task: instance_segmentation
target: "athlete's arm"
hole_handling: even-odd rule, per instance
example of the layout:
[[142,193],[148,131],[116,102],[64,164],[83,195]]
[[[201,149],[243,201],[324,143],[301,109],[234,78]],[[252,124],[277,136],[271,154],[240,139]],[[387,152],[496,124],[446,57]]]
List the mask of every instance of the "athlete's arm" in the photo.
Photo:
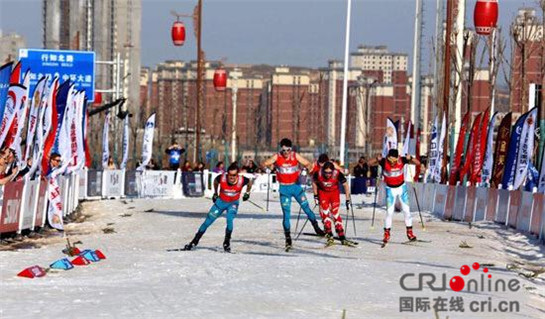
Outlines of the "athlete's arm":
[[214,180],[214,193],[217,197],[218,194],[219,188],[219,186],[221,175],[218,175]]
[[312,186],[315,202],[315,204],[318,204],[319,202],[318,192],[317,177],[318,173],[314,173],[313,175],[312,182]]
[[304,166],[309,170],[307,171],[312,171],[313,167],[313,163],[309,161],[300,155],[301,154],[296,153],[296,158],[299,163]]
[[264,161],[263,161],[261,165],[266,168],[269,168],[271,166],[276,162],[278,154],[275,154],[268,159]]
[[406,158],[408,162],[408,163],[416,165],[420,165],[421,163],[418,159],[410,155],[407,155]]
[[346,178],[344,174],[342,173],[340,173],[339,176],[339,181],[343,186],[345,191],[346,199],[346,200],[350,201],[351,197],[350,191],[350,187],[349,186]]
[[251,189],[253,185],[253,179],[251,179],[244,177],[244,181],[245,185],[247,185],[246,193],[248,193],[248,195],[251,191]]

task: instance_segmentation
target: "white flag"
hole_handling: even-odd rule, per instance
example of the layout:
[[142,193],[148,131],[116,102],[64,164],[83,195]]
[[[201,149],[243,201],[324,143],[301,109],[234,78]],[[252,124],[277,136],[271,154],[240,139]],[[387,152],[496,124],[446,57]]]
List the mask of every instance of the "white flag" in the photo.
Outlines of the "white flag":
[[383,157],[386,157],[389,150],[393,148],[393,149],[397,149],[398,145],[397,136],[397,130],[393,121],[389,118],[387,118],[387,123],[386,134],[384,135],[383,146]]
[[410,148],[409,149],[410,143],[411,127],[411,125],[412,127],[410,119],[407,126],[407,131],[402,150],[400,155],[403,156],[405,156],[410,153],[409,152]]
[[489,183],[492,175],[493,161],[494,158],[493,153],[493,136],[496,117],[500,114],[497,112],[495,112],[492,117],[489,123],[487,135],[487,141],[486,150],[483,162],[482,173],[482,183],[487,184]]
[[16,158],[19,160],[18,165],[19,168],[26,166],[25,160],[22,153],[21,146],[22,133],[25,127],[27,112],[30,104],[29,101],[29,96],[30,74],[28,70],[24,77],[23,84],[26,88],[25,99],[24,99],[22,107],[18,109],[15,115],[13,122],[16,128],[15,136],[13,137],[12,144],[6,146],[13,148],[15,152]]
[[26,160],[29,159],[32,150],[34,146],[35,133],[38,123],[38,119],[40,111],[40,108],[42,104],[42,100],[46,98],[45,94],[47,90],[46,91],[47,82],[46,84],[47,79],[46,77],[42,77],[36,86],[33,96],[32,101],[32,105],[30,109],[26,139],[25,155],[22,160]]
[[440,183],[441,181],[442,159],[443,155],[444,148],[443,150],[443,144],[446,134],[447,127],[446,118],[444,114],[443,117],[441,129],[441,133],[440,135],[438,144],[436,145],[437,149],[435,160],[435,165],[431,173],[432,175],[432,180],[437,183]]
[[59,230],[63,230],[63,203],[60,188],[58,184],[57,178],[59,170],[57,169],[52,172],[48,178],[48,197],[49,201],[48,206],[48,215],[47,215],[49,223],[52,227]]
[[109,113],[108,111],[105,115],[105,121],[103,131],[103,142],[102,140],[103,145],[102,164],[103,169],[107,169],[109,156]]
[[125,169],[127,164],[129,152],[129,118],[127,115],[124,120],[124,124],[123,145],[123,157],[121,165],[121,169]]
[[144,170],[146,165],[149,163],[152,157],[153,138],[155,125],[155,113],[153,113],[148,119],[145,125],[145,129],[143,138],[142,157],[142,162],[140,166],[139,166],[137,170]]
[[436,116],[431,126],[430,138],[429,157],[429,162],[426,181],[431,183],[433,180],[433,175],[437,164],[438,142],[438,116]]
[[76,171],[84,167],[86,160],[85,156],[84,135],[84,127],[85,123],[84,119],[85,113],[84,115],[85,101],[86,103],[85,96],[85,91],[81,91],[79,96],[78,105],[78,110],[76,120],[76,127],[77,149],[77,162]]
[[535,125],[537,118],[537,108],[534,108],[527,117],[523,125],[521,134],[518,153],[518,157],[516,162],[515,177],[513,189],[517,189],[521,186],[525,179],[528,173],[529,162],[533,156],[534,142],[535,129]]
[[61,154],[62,164],[61,168],[59,169],[61,173],[65,173],[67,169],[71,164],[72,154],[72,142],[73,140],[70,133],[70,128],[74,115],[74,104],[75,96],[77,92],[74,86],[75,85],[71,85],[68,92],[67,97],[66,104],[63,116],[63,120],[59,129],[58,136],[59,153]]

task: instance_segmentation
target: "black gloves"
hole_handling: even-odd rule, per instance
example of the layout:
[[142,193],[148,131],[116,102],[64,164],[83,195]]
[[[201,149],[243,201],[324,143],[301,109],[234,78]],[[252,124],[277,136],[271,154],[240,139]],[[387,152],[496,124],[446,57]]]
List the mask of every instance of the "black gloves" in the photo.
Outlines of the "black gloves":
[[212,197],[212,201],[215,203],[218,198],[218,195],[216,194],[215,193]]
[[245,193],[243,196],[243,201],[247,201],[249,199],[250,195],[249,193]]
[[319,203],[319,196],[315,194],[314,197],[315,204],[318,205]]
[[351,201],[352,200],[348,199],[346,201],[346,206],[347,210],[350,210]]

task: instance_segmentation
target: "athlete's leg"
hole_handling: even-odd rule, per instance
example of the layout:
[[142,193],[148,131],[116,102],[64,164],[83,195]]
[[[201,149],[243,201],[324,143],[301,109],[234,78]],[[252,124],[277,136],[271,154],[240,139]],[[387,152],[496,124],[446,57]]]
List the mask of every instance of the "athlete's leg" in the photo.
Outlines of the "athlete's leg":
[[302,186],[298,185],[294,184],[289,186],[292,188],[292,193],[296,200],[298,202],[310,221],[312,222],[316,221],[316,217],[309,204],[305,193],[301,187]]
[[343,224],[340,212],[339,213],[340,201],[337,195],[337,198],[333,199],[331,203],[332,210],[331,211],[331,215],[334,221],[335,225],[335,229],[338,236],[342,238],[345,235],[344,232]]
[[320,215],[322,219],[324,226],[324,230],[327,234],[331,234],[332,232],[332,225],[333,221],[330,217],[330,212],[331,206],[327,193],[323,192],[319,192],[319,197]]
[[391,188],[387,186],[385,186],[386,196],[386,208],[387,206],[386,214],[384,222],[384,228],[386,229],[390,229],[392,225],[392,221],[395,207],[395,197],[393,193],[394,188]]
[[279,190],[280,196],[280,200],[283,216],[283,227],[285,232],[289,232],[290,230],[291,205],[291,196],[292,196],[289,192],[289,188],[285,185],[280,185]]
[[238,210],[239,201],[231,202],[227,209],[227,216],[226,214],[227,222],[226,231],[232,232],[234,227],[234,220],[237,214]]
[[400,199],[401,204],[401,208],[404,214],[405,219],[405,223],[407,227],[412,227],[412,216],[410,211],[409,200],[408,189],[406,184],[405,184],[400,187],[399,188],[400,194],[398,195]]
[[199,230],[200,233],[204,233],[207,229],[223,212],[225,210],[229,207],[227,203],[223,202],[222,200],[218,198],[215,204],[211,207],[205,220],[200,227]]

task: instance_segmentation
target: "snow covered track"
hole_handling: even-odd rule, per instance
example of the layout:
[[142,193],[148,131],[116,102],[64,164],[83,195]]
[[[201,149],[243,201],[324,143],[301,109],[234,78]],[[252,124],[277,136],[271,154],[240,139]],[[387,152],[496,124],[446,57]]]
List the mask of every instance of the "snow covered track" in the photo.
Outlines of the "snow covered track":
[[[65,242],[61,237],[47,238],[41,248],[12,251],[0,251],[0,318],[97,318],[341,318],[344,309],[348,318],[434,318],[433,312],[400,312],[400,297],[464,297],[465,312],[439,312],[440,318],[545,318],[545,274],[539,274],[540,267],[545,267],[545,247],[524,236],[489,223],[475,225],[471,229],[465,224],[443,222],[425,214],[426,232],[422,232],[415,218],[415,232],[419,239],[430,241],[404,245],[406,241],[402,216],[395,214],[391,243],[381,250],[383,209],[377,210],[377,222],[374,231],[369,228],[372,208],[355,209],[358,236],[354,237],[350,220],[347,236],[360,244],[354,248],[337,245],[324,249],[325,238],[302,235],[294,244],[294,250],[286,254],[283,249],[282,217],[277,197],[270,205],[271,212],[263,212],[253,205],[242,202],[236,219],[231,246],[234,254],[223,253],[222,244],[226,219],[220,218],[206,232],[195,251],[168,251],[181,247],[190,241],[204,218],[211,203],[207,198],[176,200],[115,200],[84,203],[83,212],[89,216],[85,222],[67,224],[67,234],[73,242],[81,239],[83,248],[101,249],[108,258],[99,262],[61,272],[51,272],[42,278],[30,279],[15,277],[20,270],[35,264],[46,266],[61,257]],[[516,293],[433,291],[426,286],[422,291],[404,291],[400,285],[400,278],[407,273],[433,273],[439,278],[445,272],[448,279],[460,273],[460,266],[476,263],[487,266],[494,279],[519,279],[522,288]],[[520,311],[516,313],[485,312],[471,313],[468,305],[473,300],[485,300],[490,296],[495,300],[520,301]],[[265,207],[265,194],[252,194],[251,200]],[[295,229],[298,209],[294,204],[292,211],[292,233]],[[459,248],[463,241],[472,248]],[[106,227],[113,228],[114,232],[104,233]],[[311,227],[307,224],[305,232],[311,232]]]

